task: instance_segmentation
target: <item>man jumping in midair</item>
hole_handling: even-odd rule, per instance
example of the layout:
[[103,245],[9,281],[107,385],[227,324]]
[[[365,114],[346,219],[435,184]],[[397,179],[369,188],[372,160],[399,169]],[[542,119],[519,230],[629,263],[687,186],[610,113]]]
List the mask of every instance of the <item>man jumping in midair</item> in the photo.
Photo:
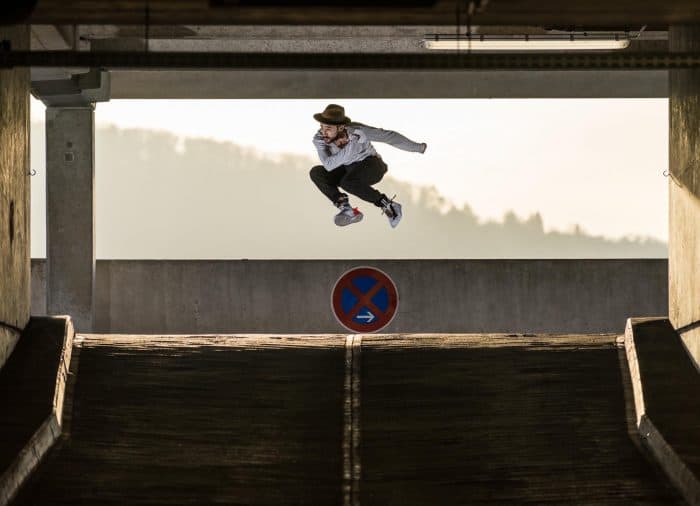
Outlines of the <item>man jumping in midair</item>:
[[402,216],[402,205],[371,187],[381,180],[387,171],[387,167],[372,145],[371,141],[384,142],[403,150],[424,153],[427,147],[427,143],[416,143],[396,132],[351,122],[341,105],[329,104],[322,113],[314,114],[314,118],[320,123],[320,128],[313,138],[322,165],[313,167],[310,172],[310,177],[319,189],[340,211],[335,217],[335,225],[343,226],[358,222],[363,219],[363,213],[350,205],[348,195],[340,191],[339,187],[351,194],[356,196],[379,207],[388,218],[391,226],[396,228]]

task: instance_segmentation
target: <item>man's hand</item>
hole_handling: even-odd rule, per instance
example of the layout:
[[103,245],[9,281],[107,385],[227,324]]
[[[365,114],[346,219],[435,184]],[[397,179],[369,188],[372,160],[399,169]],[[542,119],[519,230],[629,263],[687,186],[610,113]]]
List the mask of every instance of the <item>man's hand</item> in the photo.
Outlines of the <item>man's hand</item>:
[[426,153],[425,152],[427,148],[427,143],[422,143],[421,146],[422,147],[420,152],[422,153]]
[[341,132],[333,142],[340,148],[344,147],[349,141],[349,137],[346,131],[345,130]]

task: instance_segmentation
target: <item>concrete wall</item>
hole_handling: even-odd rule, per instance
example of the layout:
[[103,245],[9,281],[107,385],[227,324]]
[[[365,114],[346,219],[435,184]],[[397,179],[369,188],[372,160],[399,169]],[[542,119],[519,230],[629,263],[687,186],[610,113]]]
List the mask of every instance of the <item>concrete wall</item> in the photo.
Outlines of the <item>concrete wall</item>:
[[[29,199],[30,195],[29,168],[29,68],[20,68],[11,70],[0,70],[0,368],[4,364],[19,338],[19,330],[25,327],[29,319],[30,299]],[[0,26],[0,40],[10,40],[13,49],[25,50],[29,48],[29,26],[14,27]]]
[[[670,98],[669,167],[671,173],[669,207],[670,216],[669,235],[669,316],[674,327],[681,330],[681,335],[696,363],[700,364],[700,270],[700,70],[675,70],[670,72]],[[690,27],[672,27],[669,33],[671,51],[700,51],[700,26]]]
[[[626,318],[633,315],[667,315],[667,261],[662,259],[636,260],[392,260],[370,261],[308,260],[239,260],[223,261],[97,260],[95,331],[129,333],[344,332],[330,312],[331,290],[337,279],[349,268],[364,265],[375,266],[390,275],[398,286],[400,300],[398,315],[385,332],[532,332],[543,333],[576,332],[586,333],[623,332]],[[45,260],[32,260],[32,313],[45,313]]]

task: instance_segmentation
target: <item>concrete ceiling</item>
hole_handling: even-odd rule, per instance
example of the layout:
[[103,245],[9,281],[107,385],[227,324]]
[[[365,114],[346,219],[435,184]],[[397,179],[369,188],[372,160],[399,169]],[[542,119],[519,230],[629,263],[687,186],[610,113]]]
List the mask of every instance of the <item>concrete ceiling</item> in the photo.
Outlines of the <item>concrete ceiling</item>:
[[[66,30],[76,30],[75,37],[82,48],[103,51],[145,50],[148,36],[148,51],[238,52],[365,53],[428,53],[421,43],[426,34],[457,34],[456,26],[424,25],[396,25],[390,26],[372,25],[339,26],[317,25],[234,25],[162,25],[146,28],[142,25],[77,25]],[[645,30],[628,50],[635,51],[667,51],[667,32]],[[472,26],[471,31],[476,34],[542,34],[551,32],[540,27],[526,26]],[[466,27],[461,27],[459,33],[464,33]]]
[[[88,0],[68,3],[64,0],[39,0],[28,21],[33,24],[144,24],[147,18],[150,24],[271,25],[454,25],[458,8],[463,13],[469,2],[465,0],[351,0],[347,2],[334,2],[315,0],[119,0]],[[665,29],[671,24],[700,23],[700,2],[695,0],[495,0],[474,2],[484,6],[474,16],[473,23],[483,25],[523,25],[568,28],[636,28],[645,24],[654,29]]]
[[[112,69],[110,73],[111,98],[480,98],[667,97],[667,74],[664,70],[614,71],[461,71],[377,70],[369,71],[300,69],[296,70],[208,70],[204,69],[178,70]],[[36,25],[32,26],[32,50],[76,50],[80,52],[110,51],[159,52],[236,52],[353,53],[426,54],[420,43],[425,34],[455,29],[433,25],[358,26],[212,25],[163,25],[146,28],[140,25]],[[46,81],[70,79],[71,75],[88,72],[89,68],[35,68],[31,69],[36,91],[46,88]],[[667,32],[646,30],[627,51],[666,51],[668,46]],[[541,27],[510,27],[476,26],[473,30],[478,33],[544,33]]]
[[[147,26],[141,25],[32,25],[32,50],[122,51],[180,52],[293,53],[330,53],[434,54],[441,51],[428,51],[421,45],[425,35],[436,33],[454,35],[459,31],[456,26],[424,25],[367,25],[345,26],[311,25],[167,25]],[[646,30],[642,33],[630,32],[634,39],[626,52],[664,52],[668,50],[668,37],[666,31]],[[500,35],[504,34],[535,35],[550,33],[568,33],[531,26],[492,26],[478,25],[470,27],[473,34]],[[465,27],[461,27],[459,33],[464,33]]]
[[[218,1],[172,0],[87,0],[79,2],[39,0],[32,16],[32,50],[37,51],[121,52],[274,53],[336,53],[427,54],[420,42],[427,33],[465,33],[468,1],[446,0],[427,1],[428,7],[404,7],[427,2],[420,0],[354,0],[333,8],[314,0],[224,0]],[[663,70],[536,72],[496,71],[345,70],[227,70],[223,69],[159,70],[111,68],[110,72],[111,98],[331,98],[335,97],[392,98],[662,97],[667,95],[667,73]],[[648,24],[646,29],[625,53],[668,51],[667,24],[679,22],[700,22],[700,1],[583,1],[481,0],[470,25],[473,33],[496,34],[539,34],[568,29],[628,29],[633,32]],[[36,68],[31,69],[34,81],[65,80],[90,68]],[[249,7],[239,4],[263,3],[301,4],[305,7]]]

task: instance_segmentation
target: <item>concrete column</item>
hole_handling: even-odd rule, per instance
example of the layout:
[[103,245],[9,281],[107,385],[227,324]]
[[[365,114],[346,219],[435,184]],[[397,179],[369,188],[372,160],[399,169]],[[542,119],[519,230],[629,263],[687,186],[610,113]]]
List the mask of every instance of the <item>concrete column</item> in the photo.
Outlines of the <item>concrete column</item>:
[[[669,313],[671,322],[680,333],[696,364],[700,364],[700,70],[674,70],[669,73],[670,107],[669,111],[670,129],[669,136],[670,170],[671,176],[669,184]],[[700,25],[694,26],[672,26],[669,32],[669,43],[671,52],[700,51]]]
[[47,239],[47,314],[66,314],[72,316],[76,331],[88,332],[92,330],[95,287],[94,185],[94,109],[92,105],[76,107],[46,107]]
[[[30,265],[29,202],[30,192],[29,161],[29,99],[30,77],[28,68],[0,69],[0,369],[13,350],[22,330],[29,320],[30,306]],[[0,41],[9,41],[13,49],[24,50],[29,49],[30,32],[28,26],[0,26]]]

